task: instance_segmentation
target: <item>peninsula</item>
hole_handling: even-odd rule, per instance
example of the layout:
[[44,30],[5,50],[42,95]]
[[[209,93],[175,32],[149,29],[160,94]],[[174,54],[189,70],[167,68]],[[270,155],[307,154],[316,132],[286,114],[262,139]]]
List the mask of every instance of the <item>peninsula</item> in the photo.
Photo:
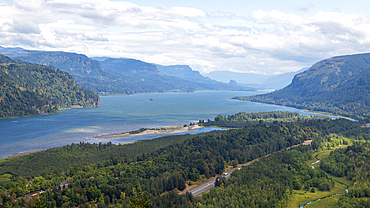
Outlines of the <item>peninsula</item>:
[[142,128],[138,130],[128,132],[116,133],[109,134],[96,136],[92,138],[104,138],[108,139],[113,138],[130,137],[137,136],[158,135],[167,134],[172,134],[186,132],[195,130],[203,127],[204,126],[199,126],[196,124],[192,124],[190,125],[186,125],[172,126],[153,128]]

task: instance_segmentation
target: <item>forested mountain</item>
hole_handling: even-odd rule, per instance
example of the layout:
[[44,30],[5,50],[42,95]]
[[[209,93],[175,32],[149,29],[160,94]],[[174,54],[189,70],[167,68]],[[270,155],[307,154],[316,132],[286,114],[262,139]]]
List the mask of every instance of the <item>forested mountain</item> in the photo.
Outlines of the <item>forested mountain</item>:
[[138,79],[141,85],[147,84],[150,86],[149,90],[158,90],[153,92],[178,91],[212,90],[242,90],[251,89],[240,86],[224,84],[204,77],[197,72],[193,71],[189,66],[164,66],[156,65],[133,59],[119,58],[110,58],[100,62],[105,70],[113,70],[132,77]]
[[317,111],[322,111],[351,117],[362,118],[370,116],[370,96],[369,98],[370,79],[369,75],[370,69],[370,54],[359,54],[353,55],[335,57],[321,61],[315,64],[308,70],[295,76],[291,84],[284,89],[267,94],[247,97],[235,97],[238,99],[261,102],[284,105],[307,109]]
[[0,102],[0,118],[27,116],[31,116],[50,113],[56,113],[61,108],[67,108],[71,106],[91,107],[100,105],[100,101],[98,96],[90,91],[80,88],[74,80],[72,76],[67,73],[54,68],[54,67],[32,64],[17,60],[13,60],[0,54],[0,83],[1,87]]
[[205,83],[197,80],[183,79],[181,77],[162,75],[155,65],[138,60],[122,58],[96,58],[93,60],[82,54],[62,52],[34,51],[24,50],[20,48],[0,48],[0,53],[5,54],[12,58],[36,64],[52,66],[66,72],[70,73],[81,87],[92,91],[100,95],[127,94],[161,92],[177,91],[190,92],[198,90],[250,90],[250,88],[239,86],[233,86],[213,81]]
[[133,94],[127,83],[121,81],[121,78],[112,73],[105,71],[101,65],[100,62],[90,59],[86,56],[81,54],[62,52],[33,51],[32,51],[23,50],[15,52],[3,52],[11,57],[11,58],[42,65],[52,66],[66,72],[70,73],[81,87],[92,91],[101,95],[112,94]]

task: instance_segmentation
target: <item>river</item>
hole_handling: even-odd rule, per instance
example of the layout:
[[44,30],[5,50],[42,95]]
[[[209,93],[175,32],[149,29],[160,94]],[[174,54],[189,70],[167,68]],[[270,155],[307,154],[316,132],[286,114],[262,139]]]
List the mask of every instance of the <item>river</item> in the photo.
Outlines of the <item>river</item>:
[[[136,130],[142,128],[148,128],[165,126],[189,124],[191,122],[196,122],[200,119],[213,119],[217,114],[226,115],[231,115],[242,111],[247,112],[290,111],[298,112],[304,115],[312,115],[312,113],[308,113],[298,109],[288,107],[235,100],[228,99],[234,96],[244,96],[256,94],[264,92],[238,91],[200,91],[192,93],[166,93],[140,94],[125,96],[109,96],[101,97],[101,106],[96,108],[62,110],[60,114],[25,118],[4,119],[0,121],[0,158],[25,152],[28,152],[62,146],[73,143],[77,143],[81,141],[93,143],[103,142],[122,143],[132,142],[141,139],[149,139],[158,137],[158,135],[152,136],[119,138],[113,139],[94,139],[93,136],[105,134]],[[192,133],[214,130],[214,128],[206,128],[198,130]]]

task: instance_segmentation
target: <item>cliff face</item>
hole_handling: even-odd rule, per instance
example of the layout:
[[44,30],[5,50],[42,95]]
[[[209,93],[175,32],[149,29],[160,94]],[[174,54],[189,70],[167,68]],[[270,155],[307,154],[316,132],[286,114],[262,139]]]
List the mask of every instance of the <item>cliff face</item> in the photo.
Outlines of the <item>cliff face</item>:
[[94,97],[96,98],[89,98],[86,102],[92,105],[94,106],[92,107],[99,107],[101,103],[100,98],[98,97]]

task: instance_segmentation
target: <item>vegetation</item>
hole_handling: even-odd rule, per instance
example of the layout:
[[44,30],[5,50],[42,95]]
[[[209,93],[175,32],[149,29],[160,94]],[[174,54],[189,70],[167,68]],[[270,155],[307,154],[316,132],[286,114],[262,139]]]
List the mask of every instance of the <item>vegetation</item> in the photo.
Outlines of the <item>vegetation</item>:
[[352,187],[348,188],[348,193],[340,197],[338,203],[338,207],[370,207],[370,202],[367,197],[370,197],[370,178],[369,174],[370,170],[370,163],[368,159],[366,159],[370,157],[370,145],[368,142],[362,143],[357,142],[352,145],[345,148],[335,150],[330,153],[329,157],[322,160],[321,165],[321,169],[333,175],[340,177],[345,177],[353,183]]
[[274,154],[268,158],[264,158],[238,171],[233,172],[230,178],[226,181],[224,185],[218,188],[212,189],[209,194],[203,193],[204,204],[201,207],[287,207],[287,204],[293,190],[303,190],[307,191],[311,190],[330,191],[334,186],[335,182],[331,179],[322,171],[317,171],[304,162],[311,158],[311,146],[302,146],[291,151],[285,151]]
[[355,55],[335,57],[318,62],[306,71],[295,76],[291,84],[284,89],[263,95],[258,95],[247,97],[235,97],[235,99],[247,100],[252,101],[291,106],[316,111],[327,112],[339,115],[362,119],[370,117],[370,75],[370,61],[370,54],[358,54]]
[[105,144],[103,143],[96,144],[84,143],[73,144],[62,147],[58,147],[25,155],[5,158],[0,160],[0,175],[7,174],[11,174],[13,181],[18,177],[30,179],[40,175],[44,176],[48,173],[60,172],[61,173],[67,173],[74,165],[81,167],[85,165],[103,163],[107,162],[116,164],[123,161],[136,160],[137,157],[141,158],[145,155],[170,145],[177,144],[196,137],[211,136],[218,132],[209,132],[198,135],[186,135],[168,136],[150,140],[140,140],[133,143],[118,145],[114,145],[109,142]]
[[67,73],[51,67],[31,64],[16,60],[11,60],[10,58],[0,55],[0,118],[16,117],[23,116],[31,116],[50,113],[57,113],[59,108],[67,108],[74,105],[89,107],[100,105],[99,97],[90,91],[80,88],[74,80],[72,76]]
[[273,123],[282,122],[287,122],[306,121],[312,119],[328,119],[328,117],[312,117],[300,116],[300,114],[296,112],[290,112],[274,111],[272,112],[264,112],[250,113],[240,112],[234,115],[228,116],[217,115],[213,121],[209,120],[208,121],[200,120],[198,125],[207,126],[214,126],[232,128],[241,128],[247,126],[254,126],[260,124],[264,124],[268,125]]
[[[184,190],[188,184],[221,175],[227,166],[247,162],[300,143],[306,140],[317,139],[335,133],[342,135],[350,131],[363,130],[358,124],[347,120],[339,119],[337,120],[311,120],[303,122],[278,123],[267,126],[261,125],[225,131],[213,132],[204,134],[167,137],[161,139],[148,141],[141,141],[136,144],[118,146],[109,144],[78,144],[36,153],[2,160],[0,169],[3,174],[12,174],[8,181],[0,183],[0,195],[3,204],[8,204],[15,207],[30,206],[36,203],[34,199],[18,198],[17,202],[13,199],[37,190],[48,189],[39,196],[41,202],[48,207],[61,207],[78,206],[85,207],[92,204],[102,207],[108,206],[125,207],[135,204],[136,199],[146,204],[152,201],[152,207],[168,207],[170,201],[178,207],[207,206],[222,206],[227,203],[234,205],[252,203],[256,206],[284,206],[293,189],[302,190],[329,191],[335,185],[331,179],[327,178],[325,173],[313,170],[305,163],[312,153],[310,145],[295,150],[271,155],[248,167],[248,171],[244,170],[234,172],[228,181],[222,181],[218,188],[200,198],[194,198],[190,194],[178,195],[177,191]],[[45,171],[37,169],[48,163],[54,163],[47,167]],[[63,165],[70,166],[67,170],[60,169]],[[25,164],[30,166],[22,170]],[[141,153],[134,148],[140,148]],[[92,152],[90,156],[83,155]],[[84,161],[91,164],[84,165]],[[167,140],[167,144],[161,143]],[[24,170],[29,170],[29,174]]]

